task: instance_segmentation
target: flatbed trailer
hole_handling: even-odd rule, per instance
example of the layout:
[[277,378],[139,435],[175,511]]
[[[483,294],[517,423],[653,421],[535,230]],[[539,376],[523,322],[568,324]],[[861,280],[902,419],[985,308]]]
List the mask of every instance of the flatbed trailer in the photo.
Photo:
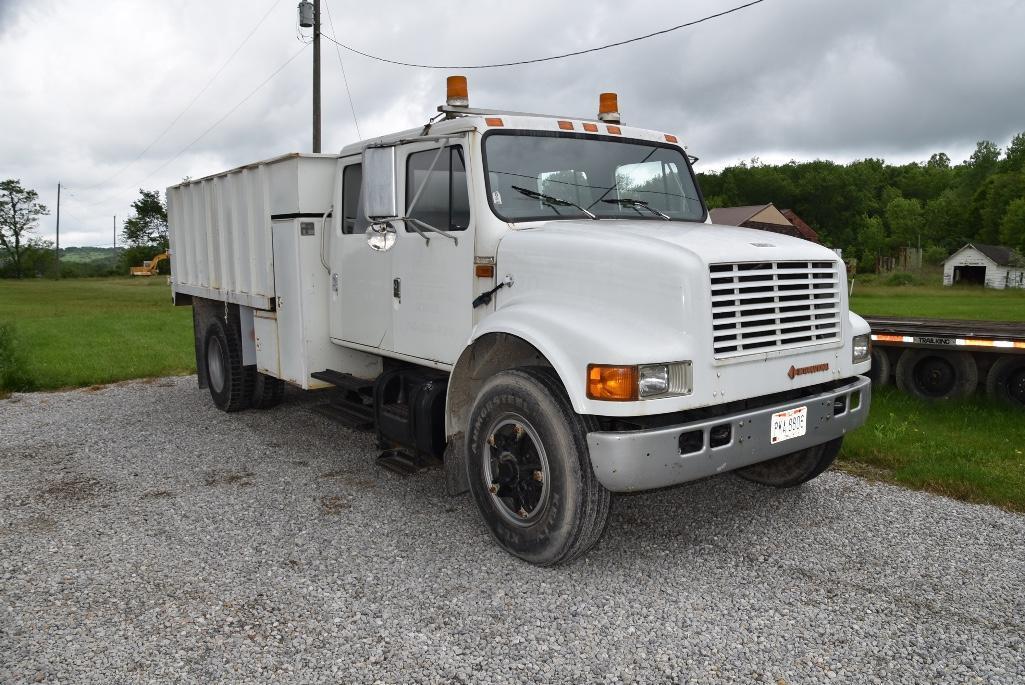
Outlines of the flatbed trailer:
[[971,395],[981,385],[989,396],[1025,408],[1025,322],[949,320],[912,317],[867,317],[872,333],[872,376],[875,384],[886,384],[894,380],[902,391],[927,399],[949,399]]

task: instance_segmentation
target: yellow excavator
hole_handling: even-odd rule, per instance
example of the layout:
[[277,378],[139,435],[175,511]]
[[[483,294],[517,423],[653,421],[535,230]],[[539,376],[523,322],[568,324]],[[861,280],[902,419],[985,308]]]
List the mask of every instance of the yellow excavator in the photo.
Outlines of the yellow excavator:
[[152,276],[157,275],[159,263],[164,260],[169,259],[169,253],[165,252],[155,256],[152,260],[144,261],[142,266],[136,266],[130,267],[130,274],[133,276]]

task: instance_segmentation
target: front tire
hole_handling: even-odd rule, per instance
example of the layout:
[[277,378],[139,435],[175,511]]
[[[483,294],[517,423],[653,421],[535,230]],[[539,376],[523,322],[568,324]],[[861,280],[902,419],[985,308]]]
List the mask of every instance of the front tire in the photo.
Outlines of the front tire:
[[472,408],[467,436],[467,474],[472,496],[492,536],[505,550],[535,565],[550,566],[567,562],[585,553],[600,539],[608,521],[611,496],[594,475],[586,443],[588,423],[573,410],[558,379],[548,369],[530,368],[502,372],[485,382]]
[[777,458],[738,469],[735,473],[743,479],[763,485],[779,488],[789,488],[798,486],[819,476],[835,461],[842,445],[843,436],[822,444],[803,449]]

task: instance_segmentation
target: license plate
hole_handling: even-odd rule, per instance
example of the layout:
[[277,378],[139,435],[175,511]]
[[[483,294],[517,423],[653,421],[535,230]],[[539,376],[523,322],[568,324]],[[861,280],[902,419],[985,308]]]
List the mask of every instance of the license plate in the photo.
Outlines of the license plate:
[[807,406],[803,406],[773,414],[771,418],[771,443],[775,444],[780,442],[805,435],[807,428]]

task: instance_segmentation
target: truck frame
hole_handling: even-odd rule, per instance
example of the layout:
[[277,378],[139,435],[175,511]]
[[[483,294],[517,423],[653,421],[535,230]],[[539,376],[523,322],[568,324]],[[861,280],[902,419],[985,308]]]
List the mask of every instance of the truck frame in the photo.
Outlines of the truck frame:
[[449,494],[470,492],[492,537],[507,551],[538,566],[566,562],[590,550],[605,530],[613,493],[659,488],[729,472],[770,487],[794,487],[819,476],[835,459],[845,434],[866,422],[870,401],[869,326],[848,310],[845,270],[834,253],[818,245],[785,236],[711,224],[688,155],[675,134],[625,126],[613,94],[603,94],[596,119],[470,109],[463,77],[450,77],[448,101],[425,126],[349,145],[336,154],[290,154],[168,188],[173,303],[193,306],[198,381],[223,411],[274,407],[287,383],[305,390],[326,389],[322,412],[344,423],[377,431],[383,465],[411,471],[437,464],[443,468]]

